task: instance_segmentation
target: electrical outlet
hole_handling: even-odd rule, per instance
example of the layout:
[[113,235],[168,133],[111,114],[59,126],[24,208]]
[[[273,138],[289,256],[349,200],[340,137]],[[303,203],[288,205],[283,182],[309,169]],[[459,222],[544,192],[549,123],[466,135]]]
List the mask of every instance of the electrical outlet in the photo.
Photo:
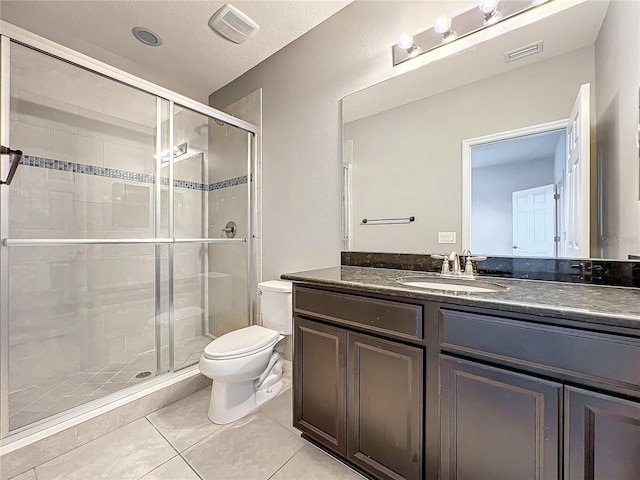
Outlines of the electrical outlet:
[[438,232],[438,243],[441,244],[455,244],[456,242],[456,232]]

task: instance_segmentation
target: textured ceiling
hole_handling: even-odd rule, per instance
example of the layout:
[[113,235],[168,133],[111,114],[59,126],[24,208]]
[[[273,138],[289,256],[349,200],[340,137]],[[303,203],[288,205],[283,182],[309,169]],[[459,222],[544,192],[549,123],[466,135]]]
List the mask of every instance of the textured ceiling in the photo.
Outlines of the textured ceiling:
[[[221,37],[210,29],[207,23],[212,14],[227,2],[207,0],[156,1],[132,0],[50,0],[46,1],[2,0],[0,4],[0,18],[8,22],[145,79],[206,103],[208,95],[230,82],[347,5],[352,0],[332,1],[328,0],[316,1],[252,1],[236,0],[231,3],[259,24],[260,30],[243,44],[237,45]],[[145,46],[132,36],[131,31],[134,26],[144,26],[162,37],[163,44],[158,47]]]

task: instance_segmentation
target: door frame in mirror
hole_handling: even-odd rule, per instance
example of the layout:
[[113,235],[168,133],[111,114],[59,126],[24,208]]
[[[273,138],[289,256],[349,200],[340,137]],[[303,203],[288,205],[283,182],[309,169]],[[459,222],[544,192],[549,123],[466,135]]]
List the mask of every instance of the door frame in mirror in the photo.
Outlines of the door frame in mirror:
[[[463,250],[471,250],[471,219],[472,197],[472,147],[484,144],[497,142],[525,136],[548,132],[554,130],[566,129],[569,118],[548,122],[531,126],[463,140],[462,143],[462,212],[461,241]],[[478,253],[488,254],[491,252],[475,252]]]

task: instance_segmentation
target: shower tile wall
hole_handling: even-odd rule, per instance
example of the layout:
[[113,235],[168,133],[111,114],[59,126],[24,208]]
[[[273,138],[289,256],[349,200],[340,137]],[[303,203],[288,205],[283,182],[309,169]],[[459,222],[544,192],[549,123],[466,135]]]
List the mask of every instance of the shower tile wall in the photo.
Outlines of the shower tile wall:
[[[236,238],[250,238],[247,222],[248,214],[247,159],[247,133],[231,126],[219,124],[213,121],[209,123],[210,148],[209,179],[212,184],[234,178],[239,178],[241,183],[210,191],[208,199],[209,211],[209,238],[218,238],[222,237],[222,230],[229,220],[237,223]],[[209,268],[208,279],[209,301],[209,329],[213,335],[218,336],[249,325],[248,294],[248,261],[246,244],[230,244],[213,245],[209,246]]]
[[[208,327],[206,320],[208,316],[207,283],[208,250],[206,244],[197,243],[175,244],[174,251],[174,301],[176,352],[175,351],[176,369],[197,363],[204,347],[212,340],[208,335]],[[203,116],[185,108],[177,107],[174,116],[174,146],[187,142],[187,154],[178,158],[174,165],[174,178],[204,186],[203,190],[195,189],[174,189],[175,238],[198,239],[207,238],[208,196],[209,183],[207,165],[211,161],[208,151],[209,146],[208,129],[203,127]]]
[[[10,429],[15,429],[134,384],[137,373],[168,371],[168,245],[160,246],[161,313],[156,319],[156,246],[142,245],[9,246],[9,361]],[[25,158],[9,190],[9,238],[154,238],[155,188],[156,97],[19,45],[11,44],[11,117],[10,146],[24,150]],[[174,223],[176,239],[218,238],[228,219],[238,223],[238,237],[247,238],[247,133],[176,105],[174,116],[174,146],[186,142],[189,153],[174,162]],[[247,288],[247,244],[175,243],[174,258],[175,370],[197,363],[204,346],[215,336],[248,325]],[[161,182],[159,238],[168,236],[168,167],[161,166]],[[168,102],[163,101],[162,148],[168,149]],[[156,321],[160,326],[160,371],[156,371]]]
[[[246,305],[247,285],[260,282],[262,278],[261,245],[261,158],[259,144],[257,152],[257,170],[253,173],[257,187],[253,190],[256,195],[257,205],[257,221],[254,232],[255,262],[255,277],[253,281],[246,282],[247,264],[241,246],[235,246],[232,252],[214,254],[219,247],[210,246],[210,296],[210,331],[217,336],[245,326],[249,323],[248,313]],[[247,215],[247,184],[243,184],[214,191],[209,194],[211,236],[217,236],[228,220],[234,220]],[[246,175],[246,156],[243,157],[243,149],[238,143],[240,139],[233,137],[229,138],[229,132],[217,124],[213,124],[211,151],[219,157],[222,167],[220,171],[211,171],[210,176],[213,183],[218,178],[232,178],[236,175]],[[261,119],[261,90],[257,90],[225,108],[224,111],[255,125],[260,129]],[[256,295],[252,293],[249,297],[254,307],[255,319],[259,324],[260,320],[258,314],[259,302],[256,302]],[[247,226],[242,225],[237,236],[243,236]],[[258,143],[262,136],[256,135]]]
[[[128,365],[140,370],[155,372],[155,355],[142,355],[154,349],[155,278],[153,245],[129,246],[115,245],[79,246],[11,247],[9,255],[9,327],[10,331],[9,374],[11,429],[54,414],[80,402],[69,397],[81,387],[84,402],[126,386],[133,376],[121,370]],[[18,45],[11,45],[11,145],[28,155],[148,174],[154,174],[156,102],[154,97]],[[124,180],[22,165],[10,189],[9,238],[153,238],[153,185]]]

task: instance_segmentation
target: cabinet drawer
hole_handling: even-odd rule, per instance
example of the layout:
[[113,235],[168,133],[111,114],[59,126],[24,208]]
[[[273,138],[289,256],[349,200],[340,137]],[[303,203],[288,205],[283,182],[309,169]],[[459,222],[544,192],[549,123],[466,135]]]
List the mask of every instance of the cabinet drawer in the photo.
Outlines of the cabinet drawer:
[[470,353],[491,359],[511,362],[573,376],[585,377],[600,382],[615,384],[636,390],[640,387],[640,339],[554,326],[545,325],[478,314],[440,309],[441,330],[440,343],[442,348],[463,353]]
[[303,287],[296,287],[294,294],[294,308],[297,313],[382,333],[390,333],[403,338],[418,340],[423,339],[422,312],[422,306],[390,301],[374,299],[352,295],[342,294],[310,289]]

